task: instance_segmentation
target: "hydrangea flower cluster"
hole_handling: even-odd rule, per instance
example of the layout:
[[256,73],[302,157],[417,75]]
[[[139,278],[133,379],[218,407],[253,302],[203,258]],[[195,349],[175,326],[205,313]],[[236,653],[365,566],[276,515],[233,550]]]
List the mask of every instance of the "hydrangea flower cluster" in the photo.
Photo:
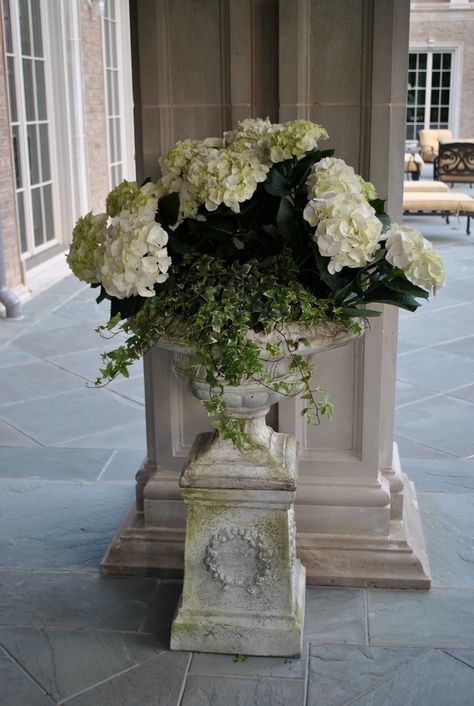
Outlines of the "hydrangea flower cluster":
[[332,275],[340,271],[345,267],[354,268],[363,267],[374,258],[376,251],[381,247],[379,242],[382,230],[382,222],[375,216],[375,211],[362,195],[342,192],[326,198],[312,199],[304,210],[304,218],[316,229],[313,237],[322,256],[329,257],[328,270]]
[[207,211],[212,212],[223,204],[236,213],[240,213],[240,204],[252,197],[259,183],[264,182],[272,165],[294,157],[301,158],[308,152],[317,148],[319,140],[328,138],[326,130],[320,126],[305,120],[295,120],[280,124],[273,124],[267,119],[248,119],[241,122],[236,130],[224,134],[224,138],[208,138],[204,140],[186,140],[176,143],[167,154],[160,159],[162,174],[158,187],[161,196],[174,191],[180,194],[180,222],[186,218],[203,219],[198,214],[199,207],[204,205]]
[[90,284],[96,284],[100,282],[100,277],[97,271],[95,260],[96,254],[104,242],[106,235],[107,214],[100,214],[94,215],[90,212],[78,220],[73,231],[73,239],[71,247],[67,257],[67,261],[69,266],[73,272],[80,280]]
[[167,278],[171,260],[167,252],[168,233],[155,221],[155,215],[158,192],[155,184],[149,182],[140,188],[133,182],[125,181],[109,193],[106,204],[107,213],[94,216],[91,212],[78,221],[73,232],[73,240],[68,257],[68,263],[71,269],[79,279],[91,284],[101,284],[109,295],[121,299],[136,295],[150,297],[155,295],[154,284],[164,282]]
[[313,166],[306,182],[310,198],[303,212],[303,217],[315,230],[313,237],[322,256],[329,257],[328,270],[333,275],[345,267],[362,268],[371,262],[384,241],[387,250],[385,258],[390,264],[402,270],[410,281],[435,293],[444,284],[445,278],[443,262],[427,240],[411,227],[394,225],[382,236],[382,224],[369,202],[377,197],[373,184],[364,180],[354,172],[353,168],[340,159],[329,157],[321,160]]
[[413,228],[392,223],[384,235],[386,251],[385,258],[389,263],[403,271],[408,279],[413,283],[436,293],[439,288],[445,283],[445,270],[443,260],[432,248],[432,244]]

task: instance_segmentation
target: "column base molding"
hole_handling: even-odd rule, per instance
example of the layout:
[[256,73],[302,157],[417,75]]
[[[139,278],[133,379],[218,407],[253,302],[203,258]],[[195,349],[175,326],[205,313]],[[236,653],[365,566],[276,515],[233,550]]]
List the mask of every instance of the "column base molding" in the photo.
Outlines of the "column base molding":
[[[398,468],[394,468],[398,481],[392,501],[402,504],[401,519],[392,518],[388,536],[360,534],[344,535],[325,533],[297,533],[298,556],[305,567],[307,584],[362,587],[378,587],[412,589],[429,589],[431,584],[430,571],[414,484]],[[176,578],[183,576],[185,527],[146,527],[143,514],[137,512],[135,502],[131,507],[103,559],[101,567],[103,573],[118,575],[157,576]],[[395,454],[394,462],[398,465],[398,458]],[[346,507],[348,517],[352,509]],[[181,513],[183,509],[177,507],[177,512]],[[316,505],[313,512],[319,512]],[[152,482],[156,484],[156,474]]]

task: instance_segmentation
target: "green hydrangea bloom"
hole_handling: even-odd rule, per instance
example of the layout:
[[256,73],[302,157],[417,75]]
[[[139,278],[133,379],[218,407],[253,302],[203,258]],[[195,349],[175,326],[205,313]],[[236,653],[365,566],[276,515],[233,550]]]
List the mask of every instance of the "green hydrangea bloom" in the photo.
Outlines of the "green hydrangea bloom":
[[99,248],[104,242],[106,236],[107,218],[107,214],[102,214],[94,215],[90,212],[78,220],[73,231],[73,238],[70,250],[67,256],[67,261],[74,274],[82,281],[92,284],[99,283],[101,280],[95,264],[96,253]]

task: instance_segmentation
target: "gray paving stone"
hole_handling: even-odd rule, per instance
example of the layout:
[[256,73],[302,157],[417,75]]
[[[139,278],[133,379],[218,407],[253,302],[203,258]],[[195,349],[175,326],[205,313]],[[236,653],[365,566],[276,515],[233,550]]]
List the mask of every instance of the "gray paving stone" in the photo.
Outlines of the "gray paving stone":
[[10,405],[0,410],[0,418],[45,445],[56,445],[74,438],[96,433],[102,433],[117,427],[144,421],[144,409],[137,404],[105,390],[93,389],[84,387],[83,389],[51,395],[42,399]]
[[428,592],[422,591],[403,591],[379,589],[368,589],[369,642],[373,645],[391,645],[413,647],[448,647],[470,648],[474,647],[474,591],[449,589],[444,590],[434,589]]
[[447,459],[443,460],[435,459],[431,460],[423,459],[403,459],[402,469],[415,483],[418,492],[459,493],[474,493],[474,460]]
[[[466,336],[450,342],[436,345],[433,346],[434,349],[440,351],[471,359],[474,359],[474,336]],[[470,283],[471,289],[474,289],[471,281]],[[461,331],[459,335],[463,335]]]
[[270,657],[249,657],[244,661],[235,661],[232,655],[197,653],[193,655],[189,672],[193,674],[244,677],[264,677],[295,678],[304,679],[306,670],[306,653],[301,659]]
[[468,401],[469,402],[474,403],[474,383],[450,392],[450,396]]
[[3,571],[0,575],[0,627],[74,627],[91,630],[100,629],[123,631],[137,631],[148,612],[156,586],[156,580],[151,578],[105,577],[98,574],[19,571]]
[[[0,349],[0,368],[4,368],[36,362],[39,359],[13,345],[8,345]],[[2,380],[3,376],[7,374],[6,371],[2,371]]]
[[114,392],[144,405],[145,401],[145,392],[143,374],[135,377],[130,377],[129,379],[123,378],[118,378],[107,387]]
[[47,697],[24,671],[0,649],[0,706],[52,706],[53,702]]
[[60,700],[89,688],[95,684],[143,662],[163,651],[153,636],[142,636],[132,633],[49,628],[0,628],[0,642],[40,685],[53,700]]
[[182,582],[180,581],[161,579],[158,582],[155,594],[148,613],[140,628],[140,632],[145,633],[162,634],[168,647],[171,628],[171,625],[182,590]]
[[432,652],[408,666],[372,691],[351,702],[353,706],[472,706],[474,690],[474,670],[462,664],[440,651]]
[[432,397],[438,394],[435,390],[430,389],[399,380],[396,380],[396,399],[395,404],[396,408]]
[[399,435],[439,450],[459,456],[464,457],[474,454],[474,436],[472,432],[474,425],[474,404],[447,395],[443,395],[432,399],[410,405],[396,411],[395,431]]
[[83,388],[84,384],[82,379],[75,375],[62,370],[45,361],[37,360],[36,362],[9,367],[8,372],[3,374],[0,395],[0,406],[21,402],[51,395],[52,392],[59,392]]
[[448,454],[424,444],[420,444],[410,439],[407,439],[399,435],[394,435],[394,441],[397,443],[399,452],[401,458],[416,459],[458,460],[459,457],[454,454]]
[[67,701],[68,706],[177,706],[179,697],[189,658],[188,653],[163,653],[145,663]]
[[0,419],[0,447],[38,447],[41,445],[36,440],[32,439],[14,428]]
[[[106,349],[100,347],[100,337],[95,348],[89,350],[52,356],[49,360],[63,369],[75,373],[94,383],[99,373],[99,369],[104,366],[101,357],[101,353]],[[129,372],[131,376],[143,375],[143,365],[142,361],[138,361],[129,368]]]
[[409,352],[416,350],[421,350],[424,348],[421,344],[399,339],[398,341],[398,345],[397,349],[398,355],[403,355]]
[[97,569],[105,551],[134,496],[134,488],[127,485],[115,484],[105,485],[76,482],[70,483],[34,480],[0,480],[0,535],[2,539],[0,546],[0,566],[13,568],[84,569],[93,570]]
[[100,481],[134,481],[135,475],[144,459],[144,452],[139,450],[117,450],[113,455],[104,472],[100,477]]
[[474,494],[468,495],[438,494],[428,494],[418,493],[418,499],[422,514],[422,520],[432,575],[434,587],[463,588],[474,588],[474,548],[472,531],[474,512]]
[[59,443],[58,445],[66,447],[120,449],[139,450],[143,456],[146,448],[146,435],[144,411],[143,410],[142,417],[139,421],[93,433],[73,438]]
[[47,358],[56,356],[59,350],[64,353],[94,348],[98,348],[101,344],[101,340],[98,334],[94,332],[93,328],[85,325],[75,325],[47,331],[38,332],[28,331],[16,339],[15,345],[20,348],[40,358]]
[[400,358],[397,365],[397,379],[406,382],[434,391],[445,392],[470,384],[474,379],[474,361],[466,358],[436,349],[408,353]]
[[448,654],[454,657],[474,669],[474,650],[461,650],[451,649],[449,650],[443,650]]
[[427,653],[427,650],[403,648],[390,648],[359,646],[318,646],[312,645],[310,651],[308,694],[308,706],[342,706],[363,693],[387,680],[391,674],[400,670]]
[[421,310],[411,316],[400,319],[400,340],[406,340],[426,346],[450,341],[459,338],[463,332],[469,333],[474,330],[474,310],[470,303],[463,303],[458,306],[445,309],[430,311],[423,314]]
[[314,643],[336,643],[365,644],[366,638],[365,599],[363,590],[359,589],[308,586],[306,592],[306,601],[304,639]]
[[183,698],[182,706],[288,706],[304,706],[304,681],[288,679],[249,679],[198,675],[192,674],[187,679]]
[[43,448],[21,448],[5,447],[0,449],[0,477],[13,479],[28,478],[60,480],[87,480],[91,481],[96,479],[111,456],[113,452],[107,449]]

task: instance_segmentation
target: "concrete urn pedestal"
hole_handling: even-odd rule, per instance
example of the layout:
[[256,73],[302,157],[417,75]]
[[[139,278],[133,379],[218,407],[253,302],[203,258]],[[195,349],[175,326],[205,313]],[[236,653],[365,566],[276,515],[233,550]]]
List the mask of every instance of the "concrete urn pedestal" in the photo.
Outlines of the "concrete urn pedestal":
[[[296,533],[294,510],[297,477],[298,443],[292,435],[276,432],[266,425],[265,418],[271,405],[283,395],[272,386],[284,382],[289,394],[297,394],[304,389],[299,372],[291,367],[288,341],[294,341],[299,353],[308,357],[317,352],[342,345],[354,337],[354,333],[327,321],[314,325],[292,324],[267,336],[256,336],[265,372],[272,383],[265,385],[252,378],[246,378],[237,386],[224,385],[223,398],[227,407],[227,414],[251,440],[242,450],[215,432],[198,434],[180,479],[181,494],[187,507],[183,594],[172,626],[171,649],[181,650],[280,656],[301,655],[304,618],[305,570],[296,556]],[[171,341],[166,347],[178,348],[173,370],[199,400],[209,399],[210,394],[205,368],[196,368],[192,351]],[[281,344],[278,354],[268,352],[265,346],[268,342]]]

